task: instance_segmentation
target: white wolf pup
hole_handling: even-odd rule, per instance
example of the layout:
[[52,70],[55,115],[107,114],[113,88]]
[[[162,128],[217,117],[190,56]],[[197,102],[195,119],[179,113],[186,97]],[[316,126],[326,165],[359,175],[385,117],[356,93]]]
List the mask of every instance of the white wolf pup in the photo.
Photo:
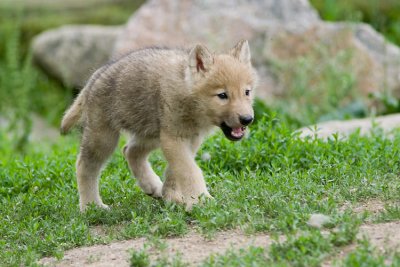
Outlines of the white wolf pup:
[[[89,203],[93,203],[104,208],[108,207],[103,203],[99,194],[99,176],[102,167],[115,148],[122,130],[131,134],[131,139],[123,149],[123,153],[138,184],[146,194],[155,197],[161,197],[166,200],[184,204],[190,209],[193,204],[197,203],[201,195],[210,197],[201,170],[195,162],[195,155],[204,137],[215,126],[220,127],[227,138],[233,141],[239,140],[244,136],[246,127],[253,121],[252,103],[257,76],[250,62],[250,52],[248,42],[244,39],[226,54],[212,54],[204,45],[197,45],[189,51],[174,49],[151,48],[135,51],[98,69],[89,80],[63,118],[60,131],[65,134],[79,121],[83,129],[79,156],[76,163],[78,188],[80,197],[80,208],[83,212]],[[149,153],[160,146],[168,163],[164,185],[152,169],[148,161]]]

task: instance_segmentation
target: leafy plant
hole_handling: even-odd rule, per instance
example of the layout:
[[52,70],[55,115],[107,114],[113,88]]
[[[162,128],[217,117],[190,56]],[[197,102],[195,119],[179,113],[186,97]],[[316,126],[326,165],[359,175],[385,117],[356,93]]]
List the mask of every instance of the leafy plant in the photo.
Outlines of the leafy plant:
[[400,3],[396,0],[360,0],[344,1],[326,0],[310,0],[313,6],[317,9],[324,20],[335,21],[345,20],[350,21],[362,21],[370,24],[385,35],[387,39],[399,45],[400,45],[400,22],[398,18],[400,14]]
[[133,267],[145,267],[150,266],[150,259],[148,254],[146,250],[144,249],[137,251],[135,250],[131,251],[130,266]]
[[310,52],[292,59],[282,60],[275,59],[269,62],[272,71],[285,88],[284,92],[280,99],[271,104],[270,108],[284,114],[288,114],[298,125],[307,125],[329,119],[339,119],[355,117],[359,117],[365,115],[365,106],[358,100],[362,97],[357,94],[357,83],[355,73],[350,65],[353,57],[352,51],[343,51],[331,56],[328,47],[314,45],[310,43]]
[[6,45],[5,48],[5,56],[0,65],[0,111],[8,122],[8,129],[13,132],[14,145],[17,150],[22,151],[27,144],[32,125],[30,114],[31,108],[31,104],[30,100],[32,96],[33,90],[36,83],[37,76],[31,64],[31,56],[29,53],[25,58],[21,58],[19,51],[20,36],[20,32],[18,28],[18,24],[5,28]]

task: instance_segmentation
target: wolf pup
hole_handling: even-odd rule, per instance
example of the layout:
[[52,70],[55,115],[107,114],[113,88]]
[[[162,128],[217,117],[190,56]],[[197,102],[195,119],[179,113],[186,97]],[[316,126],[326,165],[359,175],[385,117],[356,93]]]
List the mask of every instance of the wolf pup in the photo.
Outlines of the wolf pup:
[[[102,167],[115,148],[122,130],[131,134],[131,139],[123,149],[123,153],[138,184],[145,193],[151,196],[183,204],[189,209],[196,203],[201,195],[211,197],[207,190],[202,172],[195,162],[195,155],[204,137],[215,126],[220,127],[227,138],[233,141],[240,140],[245,134],[246,126],[253,122],[253,112],[252,105],[257,75],[250,62],[250,52],[248,42],[244,39],[226,54],[212,54],[204,45],[197,45],[189,51],[174,49],[151,48],[135,51],[98,69],[92,76],[62,119],[61,133],[65,134],[79,121],[83,129],[79,155],[76,164],[77,180],[80,199],[80,208],[83,212],[90,203],[107,209],[99,194],[99,175]],[[164,184],[152,169],[148,161],[149,153],[160,146],[168,163]]]

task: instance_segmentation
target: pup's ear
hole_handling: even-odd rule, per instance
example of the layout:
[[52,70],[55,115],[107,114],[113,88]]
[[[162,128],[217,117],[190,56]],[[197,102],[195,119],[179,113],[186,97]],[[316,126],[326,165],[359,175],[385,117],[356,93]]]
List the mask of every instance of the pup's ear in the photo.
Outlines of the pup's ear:
[[234,48],[231,49],[230,53],[233,57],[237,58],[240,62],[247,64],[251,64],[251,57],[249,45],[247,40],[241,40],[236,44]]
[[213,63],[213,57],[212,55],[206,47],[200,44],[198,44],[190,51],[189,56],[189,67],[194,70],[195,69],[198,73],[201,72],[206,72],[210,68]]

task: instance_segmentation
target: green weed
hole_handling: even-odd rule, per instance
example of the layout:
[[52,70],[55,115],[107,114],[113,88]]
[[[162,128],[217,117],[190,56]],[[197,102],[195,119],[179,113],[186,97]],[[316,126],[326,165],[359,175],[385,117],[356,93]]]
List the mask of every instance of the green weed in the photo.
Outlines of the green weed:
[[[133,267],[144,267],[148,266],[157,267],[181,267],[188,266],[181,260],[181,256],[179,253],[172,256],[165,253],[167,245],[156,238],[150,236],[149,239],[144,245],[143,249],[136,251],[131,251],[131,258],[130,265]],[[153,260],[150,259],[149,250],[151,249],[160,254],[155,256]]]
[[14,132],[13,138],[15,141],[14,147],[19,151],[23,150],[27,143],[29,134],[31,130],[32,124],[30,116],[30,101],[36,80],[36,76],[31,65],[30,54],[24,59],[20,58],[19,49],[20,37],[18,29],[18,25],[4,29],[6,33],[3,33],[7,39],[5,50],[4,59],[0,65],[0,112],[6,115],[5,119],[9,121],[8,124],[9,129]]
[[362,239],[364,240],[360,240],[358,246],[355,251],[350,252],[343,261],[341,266],[361,267],[366,266],[370,267],[393,266],[399,266],[397,265],[393,265],[399,263],[399,255],[394,255],[393,259],[392,264],[389,263],[387,255],[382,255],[382,253],[378,253],[375,248],[372,247],[367,239]]
[[265,249],[258,247],[251,247],[247,249],[242,249],[238,251],[230,250],[223,255],[214,255],[210,256],[207,260],[203,262],[200,266],[207,267],[214,267],[230,266],[234,267],[239,266],[252,266],[256,267],[260,266],[266,266],[266,262],[270,262],[266,255]]
[[284,114],[287,114],[297,126],[309,125],[317,122],[335,119],[345,119],[357,117],[364,117],[366,114],[366,108],[365,104],[361,99],[361,95],[357,94],[357,86],[356,71],[352,66],[353,55],[352,51],[343,51],[333,55],[329,52],[330,48],[320,45],[310,44],[310,50],[307,54],[288,60],[272,60],[269,64],[272,71],[286,90],[280,98],[271,104],[270,108]]
[[131,252],[130,265],[132,267],[145,267],[150,266],[150,259],[148,253],[146,252],[147,251],[143,249],[138,251],[133,251]]

